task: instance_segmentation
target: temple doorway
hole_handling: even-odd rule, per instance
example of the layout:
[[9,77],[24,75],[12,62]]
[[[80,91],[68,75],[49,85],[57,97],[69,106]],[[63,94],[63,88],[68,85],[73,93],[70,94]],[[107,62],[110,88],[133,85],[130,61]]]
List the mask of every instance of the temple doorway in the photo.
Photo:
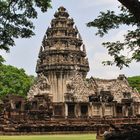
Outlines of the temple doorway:
[[117,117],[122,117],[122,113],[123,115],[122,110],[122,106],[117,106],[116,109],[116,113]]
[[63,115],[63,106],[61,105],[55,105],[54,108],[54,113],[55,117],[62,117]]
[[81,105],[81,117],[87,117],[88,115],[88,106],[86,105]]
[[71,117],[75,117],[75,105],[73,104],[68,104],[68,117],[73,118]]

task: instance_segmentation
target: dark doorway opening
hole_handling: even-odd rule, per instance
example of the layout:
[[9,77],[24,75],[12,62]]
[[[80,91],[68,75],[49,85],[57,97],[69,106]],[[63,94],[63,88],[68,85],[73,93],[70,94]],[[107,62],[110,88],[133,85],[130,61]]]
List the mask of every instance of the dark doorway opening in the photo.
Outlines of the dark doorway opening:
[[16,103],[16,108],[17,110],[21,110],[21,101],[17,102]]
[[63,115],[63,109],[62,105],[58,105],[54,106],[54,115],[57,117],[62,117]]
[[81,117],[87,117],[88,115],[88,106],[86,105],[81,105]]
[[122,106],[117,106],[116,109],[117,117],[122,117]]
[[69,104],[68,107],[68,117],[72,118],[75,117],[75,105],[71,104]]
[[33,110],[37,110],[37,101],[33,101],[32,104],[32,108]]

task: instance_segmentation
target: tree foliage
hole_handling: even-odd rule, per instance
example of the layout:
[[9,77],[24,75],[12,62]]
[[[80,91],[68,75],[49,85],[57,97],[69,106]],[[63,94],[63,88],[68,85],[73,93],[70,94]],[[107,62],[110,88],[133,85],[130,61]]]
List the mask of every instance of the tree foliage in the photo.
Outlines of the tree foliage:
[[36,19],[38,15],[37,8],[40,8],[42,12],[46,12],[48,8],[50,8],[51,7],[50,2],[51,4],[51,0],[0,0],[0,49],[3,50],[9,51],[9,47],[15,45],[15,43],[14,39],[17,38],[28,38],[34,35],[33,29],[35,28],[31,19]]
[[117,0],[124,5],[135,17],[139,22],[140,20],[140,1],[138,0]]
[[140,76],[136,76],[132,77],[128,77],[128,80],[129,84],[133,87],[131,88],[136,88],[139,92],[140,94]]
[[20,95],[26,97],[26,95],[31,85],[33,84],[34,80],[34,76],[28,76],[23,69],[19,69],[10,65],[0,65],[0,98],[1,98],[8,94],[15,94]]
[[[123,65],[124,66],[128,67],[129,65],[132,61],[136,61],[139,62],[140,60],[140,22],[136,19],[134,15],[129,12],[125,7],[121,6],[120,8],[120,12],[121,13],[117,14],[113,11],[108,10],[107,12],[100,12],[99,16],[93,21],[88,23],[87,26],[90,27],[95,27],[98,29],[96,35],[98,35],[101,37],[102,37],[110,31],[108,30],[114,29],[118,29],[121,25],[125,25],[130,27],[126,35],[124,35],[124,40],[123,42],[119,41],[113,42],[107,42],[103,43],[103,46],[107,48],[108,52],[108,54],[112,56],[113,57],[113,61],[105,61],[102,63],[110,65],[117,64],[115,65],[123,69]],[[123,53],[123,51],[127,52],[128,53]],[[132,28],[133,26],[133,30]]]

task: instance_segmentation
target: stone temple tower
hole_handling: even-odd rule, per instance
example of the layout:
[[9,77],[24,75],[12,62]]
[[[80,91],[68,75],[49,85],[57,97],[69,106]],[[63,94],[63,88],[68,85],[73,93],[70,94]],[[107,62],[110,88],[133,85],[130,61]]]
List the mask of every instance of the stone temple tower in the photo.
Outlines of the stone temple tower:
[[51,25],[47,30],[44,37],[41,48],[40,47],[39,57],[37,62],[36,71],[38,75],[42,73],[42,74],[46,76],[50,84],[50,91],[53,97],[53,102],[64,102],[64,94],[66,91],[66,81],[70,79],[71,75],[72,77],[75,70],[76,70],[84,77],[82,78],[86,77],[87,73],[89,70],[89,65],[87,57],[86,59],[86,54],[85,45],[83,44],[81,36],[77,28],[74,24],[73,18],[69,18],[69,14],[68,13],[64,7],[60,7],[56,13],[54,15],[54,19],[52,19],[51,24]]

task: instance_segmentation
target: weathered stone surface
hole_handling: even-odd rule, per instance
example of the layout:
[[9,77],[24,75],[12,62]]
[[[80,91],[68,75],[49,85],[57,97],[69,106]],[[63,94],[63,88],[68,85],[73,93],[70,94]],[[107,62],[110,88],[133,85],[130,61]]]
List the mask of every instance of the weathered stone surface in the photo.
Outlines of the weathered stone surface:
[[50,93],[50,84],[47,78],[48,77],[45,77],[42,73],[38,75],[36,82],[30,89],[28,93],[28,98],[29,100],[33,99],[35,95],[46,95],[44,94],[49,95]]
[[[113,97],[114,98],[113,101],[115,101],[118,103],[122,103],[122,99],[133,99],[133,101],[138,102],[140,102],[140,95],[137,91],[132,89],[128,83],[127,79],[125,77],[122,79],[121,80],[118,76],[118,79],[113,79],[109,80],[103,79],[99,79],[91,77],[90,79],[85,80],[79,72],[75,70],[74,75],[68,80],[66,84],[67,84],[67,91],[66,95],[70,94],[74,97],[75,101],[80,102],[88,102],[89,100],[89,96],[92,95],[96,94],[100,95],[103,91],[107,93],[107,92],[111,92],[110,93]],[[124,96],[127,92],[130,96]]]
[[68,13],[64,7],[60,7],[56,13],[55,12],[54,18],[51,22],[51,26],[47,29],[46,33],[44,36],[40,50],[39,54],[39,58],[37,62],[36,70],[37,74],[43,73],[48,79],[49,80],[51,84],[50,93],[53,94],[53,102],[64,102],[64,94],[66,91],[66,82],[73,74],[74,69],[75,71],[75,66],[79,67],[78,68],[79,73],[84,77],[86,76],[88,71],[89,71],[89,65],[87,57],[86,59],[86,54],[85,45],[83,44],[81,36],[76,26],[74,26],[74,21],[71,17],[70,19]]
[[89,82],[85,80],[87,79],[83,79],[83,77],[77,70],[74,71],[74,75],[68,80],[66,84],[67,84],[67,92],[65,96],[66,99],[68,95],[69,96],[70,93],[73,99],[74,97],[74,101],[77,102],[89,102],[89,96],[93,94],[95,94],[96,90],[94,86],[95,85],[90,84],[92,83],[87,83]]

